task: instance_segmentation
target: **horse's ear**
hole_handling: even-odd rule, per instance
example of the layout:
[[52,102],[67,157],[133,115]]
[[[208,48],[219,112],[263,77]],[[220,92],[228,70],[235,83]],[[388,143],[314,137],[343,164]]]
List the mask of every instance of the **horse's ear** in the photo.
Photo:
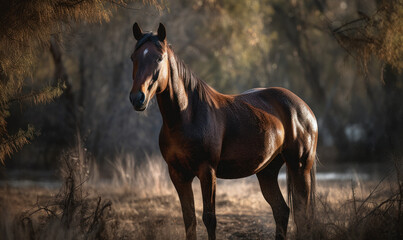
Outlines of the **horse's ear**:
[[140,27],[137,23],[136,21],[133,26],[133,34],[135,38],[137,41],[140,40],[143,35],[143,33]]
[[161,23],[159,24],[158,33],[158,38],[162,43],[165,40],[166,36],[166,31],[165,26]]

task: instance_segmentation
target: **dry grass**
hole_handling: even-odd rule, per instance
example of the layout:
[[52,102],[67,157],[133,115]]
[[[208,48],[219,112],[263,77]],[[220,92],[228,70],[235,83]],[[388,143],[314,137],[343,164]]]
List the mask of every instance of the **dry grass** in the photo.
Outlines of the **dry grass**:
[[[108,212],[111,207],[111,201],[102,201],[101,197],[92,199],[85,185],[89,178],[89,166],[90,158],[87,157],[84,150],[81,146],[80,138],[78,138],[77,148],[65,153],[61,159],[60,164],[60,173],[63,183],[61,188],[57,194],[46,199],[38,200],[34,203],[32,208],[21,213],[15,212],[11,212],[4,207],[1,212],[1,239],[109,239],[113,237],[106,224]],[[7,208],[14,209],[13,202],[8,202]]]
[[131,155],[127,154],[118,156],[114,161],[109,162],[110,166],[111,166],[112,178],[111,182],[104,187],[108,188],[109,187],[118,191],[135,192],[138,197],[157,196],[172,194],[174,190],[173,185],[171,184],[169,176],[166,170],[167,166],[164,160],[160,157],[153,156],[149,157],[149,155],[141,164]]
[[395,174],[390,175],[379,182],[359,183],[354,183],[346,184],[349,189],[346,189],[345,194],[338,193],[338,194],[327,192],[318,196],[317,213],[314,226],[310,235],[312,239],[401,239],[403,235],[402,210],[403,190],[403,183],[399,166],[396,163],[396,169]]
[[[179,200],[167,174],[165,163],[160,157],[150,157],[142,164],[138,164],[133,157],[125,155],[110,163],[113,178],[107,181],[94,178],[89,183],[84,184],[84,191],[74,198],[77,206],[68,231],[61,220],[67,205],[60,204],[60,199],[68,199],[71,185],[64,183],[61,196],[55,190],[32,188],[0,188],[1,204],[8,202],[7,208],[3,207],[0,213],[0,239],[19,239],[15,233],[23,233],[28,237],[34,228],[35,239],[45,238],[42,233],[56,238],[61,233],[71,238],[120,239],[184,239],[185,235]],[[402,184],[400,171],[396,174],[392,174],[382,181],[322,181],[318,182],[316,221],[312,230],[305,238],[310,239],[400,239],[402,235]],[[216,204],[217,208],[217,239],[274,239],[275,225],[271,210],[261,195],[256,177],[237,180],[218,180]],[[199,181],[195,180],[193,187],[195,195],[196,212],[198,223],[197,234],[199,239],[207,239],[207,234],[201,219],[202,205]],[[58,203],[55,211],[58,218],[52,218],[45,209],[18,224],[21,217],[20,213],[31,206],[38,210],[38,203]],[[80,175],[85,177],[77,182],[90,178],[93,166],[80,161],[76,170]],[[98,215],[103,206],[110,206],[97,201],[97,194],[101,194],[103,198],[111,199],[112,209],[105,214]],[[94,231],[100,234],[89,234],[92,221],[81,221],[86,218],[99,220]],[[295,239],[295,226],[291,219],[288,232],[291,239]],[[284,194],[285,182],[281,180],[280,184]],[[70,174],[64,174],[64,179],[69,179]],[[51,208],[50,204],[41,204],[45,206]],[[76,159],[87,159],[83,156]]]

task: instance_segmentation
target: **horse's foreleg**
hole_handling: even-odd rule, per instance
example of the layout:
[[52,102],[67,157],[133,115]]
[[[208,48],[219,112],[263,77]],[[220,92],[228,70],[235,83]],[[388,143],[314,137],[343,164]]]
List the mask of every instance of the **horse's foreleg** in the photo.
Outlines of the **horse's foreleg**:
[[196,232],[196,224],[197,226],[196,220],[194,202],[194,198],[192,188],[192,181],[194,177],[185,177],[182,173],[177,171],[173,168],[169,166],[169,171],[170,177],[176,189],[179,196],[182,209],[183,217],[185,225],[186,233],[186,240],[193,240],[197,239]]
[[203,203],[203,221],[207,229],[209,240],[213,240],[216,239],[215,233],[216,227],[215,203],[216,181],[216,175],[215,170],[209,166],[205,166],[200,169],[199,176],[198,176],[200,180],[201,184]]
[[289,209],[284,199],[279,187],[277,178],[278,178],[279,169],[280,169],[284,161],[282,160],[281,156],[277,156],[268,166],[257,174],[257,175],[262,193],[265,199],[270,205],[272,209],[276,225],[276,233],[275,240],[286,239],[287,228],[289,216]]

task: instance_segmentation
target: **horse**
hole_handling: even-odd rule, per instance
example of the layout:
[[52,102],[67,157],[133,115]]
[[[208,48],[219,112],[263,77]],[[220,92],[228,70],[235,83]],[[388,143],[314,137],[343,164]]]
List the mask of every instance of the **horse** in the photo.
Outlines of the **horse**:
[[[159,137],[159,146],[162,155],[167,164],[170,178],[178,194],[181,205],[186,234],[186,239],[196,239],[196,221],[192,181],[196,177],[200,180],[203,204],[203,212],[202,219],[207,230],[209,239],[215,239],[216,223],[215,204],[216,178],[233,179],[246,177],[256,174],[264,198],[271,206],[276,225],[275,239],[286,239],[287,227],[291,208],[297,228],[297,236],[308,226],[313,214],[315,187],[315,164],[318,133],[317,121],[312,111],[304,101],[290,91],[279,87],[252,89],[238,95],[227,95],[220,93],[198,78],[174,52],[171,46],[167,43],[165,26],[160,23],[156,35],[152,32],[143,32],[138,24],[134,22],[133,33],[136,43],[131,58],[133,65],[133,84],[130,93],[130,101],[136,111],[144,111],[155,95],[163,121]],[[285,162],[287,167],[289,208],[283,197],[278,184],[278,172]]]

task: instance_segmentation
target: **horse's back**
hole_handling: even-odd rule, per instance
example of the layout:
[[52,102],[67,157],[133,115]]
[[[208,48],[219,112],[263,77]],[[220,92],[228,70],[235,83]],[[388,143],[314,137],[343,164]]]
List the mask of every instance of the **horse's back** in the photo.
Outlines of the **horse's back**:
[[249,90],[238,96],[243,97],[243,101],[247,102],[256,107],[266,111],[270,114],[273,114],[280,118],[281,118],[282,122],[291,122],[291,124],[296,124],[296,122],[308,128],[308,132],[313,132],[317,131],[317,124],[316,119],[312,111],[306,103],[294,93],[287,89],[278,87],[274,87],[270,88],[258,88]]

